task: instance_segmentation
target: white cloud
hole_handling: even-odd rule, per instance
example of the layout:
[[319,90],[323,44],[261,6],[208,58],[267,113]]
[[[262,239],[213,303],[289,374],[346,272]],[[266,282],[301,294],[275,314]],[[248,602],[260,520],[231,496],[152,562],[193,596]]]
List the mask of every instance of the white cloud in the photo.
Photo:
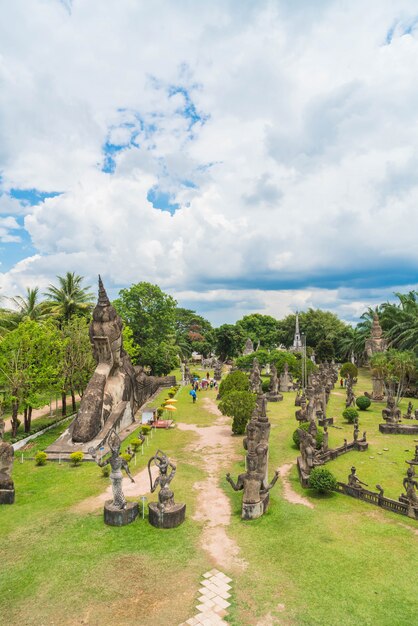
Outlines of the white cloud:
[[[176,2],[128,3],[82,0],[72,3],[48,0],[16,1],[0,9],[0,169],[3,192],[13,187],[64,192],[26,211],[25,225],[39,254],[23,261],[2,276],[3,291],[35,283],[48,284],[57,273],[73,270],[92,279],[99,271],[115,287],[147,279],[199,303],[209,302],[231,319],[259,305],[276,314],[314,304],[336,309],[349,320],[370,302],[357,290],[381,287],[381,297],[411,279],[417,267],[418,183],[416,146],[418,142],[418,41],[414,30],[407,32],[417,6],[411,1],[372,0],[366,12],[360,0],[349,3],[326,1],[316,3],[264,2]],[[146,197],[153,187],[182,207],[173,215],[155,209]],[[25,210],[22,204],[4,194],[0,196],[0,214],[13,216]],[[105,142],[126,148],[108,154],[115,164],[115,174],[102,173]],[[0,223],[0,239],[17,241],[12,226]],[[340,302],[340,292],[349,286],[356,290]]]

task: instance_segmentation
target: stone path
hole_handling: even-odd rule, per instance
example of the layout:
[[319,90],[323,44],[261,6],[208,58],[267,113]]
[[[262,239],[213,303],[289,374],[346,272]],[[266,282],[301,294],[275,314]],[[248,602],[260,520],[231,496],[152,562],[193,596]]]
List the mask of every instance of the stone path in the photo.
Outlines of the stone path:
[[195,608],[199,611],[196,615],[182,623],[180,626],[216,626],[229,624],[223,619],[227,614],[227,610],[230,605],[229,601],[231,588],[231,579],[217,569],[214,569],[204,574],[199,591],[198,603]]

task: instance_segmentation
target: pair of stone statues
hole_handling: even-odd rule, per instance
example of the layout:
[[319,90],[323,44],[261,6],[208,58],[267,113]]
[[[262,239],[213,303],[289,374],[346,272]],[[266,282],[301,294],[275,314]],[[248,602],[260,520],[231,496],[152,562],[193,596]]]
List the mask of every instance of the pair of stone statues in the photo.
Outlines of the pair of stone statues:
[[[149,503],[149,520],[152,525],[161,528],[173,528],[184,522],[186,504],[175,504],[174,495],[169,486],[175,475],[176,467],[163,451],[158,450],[148,463],[148,470],[150,481],[150,490],[153,494],[159,485],[158,503]],[[120,453],[121,441],[116,431],[112,430],[108,437],[108,444],[110,451],[110,456],[103,460],[97,458],[97,451],[93,448],[89,448],[89,453],[100,467],[111,465],[110,479],[112,486],[113,500],[106,501],[104,508],[104,522],[109,525],[120,526],[133,522],[139,514],[138,502],[126,502],[122,487],[123,469],[131,481],[135,482],[130,472],[128,462]],[[151,470],[152,463],[158,468],[158,476],[153,480]]]

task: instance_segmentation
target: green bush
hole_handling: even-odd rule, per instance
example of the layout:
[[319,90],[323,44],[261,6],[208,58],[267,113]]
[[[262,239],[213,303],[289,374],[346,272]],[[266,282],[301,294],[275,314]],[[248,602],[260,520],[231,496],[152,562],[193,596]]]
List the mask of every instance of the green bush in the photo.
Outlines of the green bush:
[[269,391],[270,384],[270,380],[269,379],[267,380],[263,380],[262,383],[262,390],[265,394],[266,393]]
[[350,423],[354,423],[356,419],[357,419],[359,415],[358,411],[354,408],[350,407],[345,409],[342,414],[345,419]]
[[148,435],[150,432],[152,427],[151,426],[146,424],[141,427],[141,434],[146,435]]
[[84,456],[83,452],[79,451],[78,451],[70,454],[70,460],[71,462],[74,467],[80,465],[84,457]]
[[336,490],[337,485],[337,481],[334,475],[327,469],[323,467],[315,467],[312,471],[309,477],[309,487],[314,489],[321,493],[323,493]]
[[370,407],[371,403],[371,401],[368,397],[364,396],[359,396],[356,400],[356,404],[359,409],[362,410],[366,410]]
[[107,478],[111,475],[110,474],[111,469],[109,463],[101,468],[102,474],[102,476]]
[[162,417],[164,411],[164,407],[160,406],[162,407],[157,408],[157,417],[160,418],[161,418],[161,415]]
[[219,388],[219,397],[222,398],[227,394],[233,391],[249,391],[249,380],[247,375],[243,371],[236,370],[225,377],[221,382]]
[[230,393],[226,394],[219,404],[220,411],[225,415],[233,417],[232,432],[235,434],[244,434],[246,425],[251,416],[256,404],[256,395],[248,391],[231,391]]
[[[316,444],[316,448],[320,450],[323,440],[323,431],[322,427],[317,427]],[[298,429],[296,429],[293,434],[292,439],[293,437],[293,441],[297,448],[299,448],[300,444],[300,439],[298,431]],[[309,428],[309,422],[302,422],[299,428],[308,432]]]
[[42,466],[46,465],[47,459],[47,455],[46,453],[42,451],[38,451],[35,455],[34,460],[35,458],[35,464],[38,466]]
[[357,377],[358,375],[358,370],[356,366],[352,363],[351,362],[347,362],[342,365],[342,366],[340,370],[340,376],[344,378],[348,378],[349,376],[353,379]]
[[169,398],[173,398],[175,395],[175,391],[170,390],[168,393]]
[[135,453],[140,449],[143,444],[143,443],[142,439],[138,438],[136,438],[131,441],[131,443],[134,453]]
[[132,458],[130,454],[126,453],[121,453],[120,456],[123,459],[128,463],[130,462]]

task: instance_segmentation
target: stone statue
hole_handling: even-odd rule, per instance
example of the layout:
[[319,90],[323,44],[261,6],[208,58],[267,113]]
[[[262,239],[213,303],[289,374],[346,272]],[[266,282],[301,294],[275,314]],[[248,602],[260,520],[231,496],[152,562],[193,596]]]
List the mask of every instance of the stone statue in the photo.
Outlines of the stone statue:
[[14,483],[11,477],[12,469],[14,458],[14,450],[11,444],[3,440],[5,427],[4,419],[0,419],[0,504],[13,504],[15,499],[15,494]]
[[277,481],[280,472],[276,470],[272,481],[267,485],[263,487],[265,477],[258,469],[258,459],[256,454],[247,454],[247,471],[239,475],[236,483],[234,482],[229,473],[225,475],[227,480],[235,491],[243,490],[242,515],[242,519],[255,519],[261,516],[265,512],[268,502],[268,494]]
[[217,360],[214,367],[214,377],[215,381],[220,381],[222,378],[222,362],[218,360]]
[[323,429],[323,439],[321,447],[321,451],[322,453],[327,452],[329,448],[328,445],[328,439],[329,437],[328,428],[326,424]]
[[348,478],[348,485],[353,488],[356,489],[361,490],[363,485],[364,486],[368,486],[367,484],[363,482],[357,477],[356,473],[356,469],[354,466],[351,468],[351,472]]
[[356,442],[358,441],[359,435],[359,426],[358,419],[355,419],[354,424],[353,437],[353,441]]
[[271,375],[270,380],[269,391],[267,397],[268,401],[275,402],[283,400],[283,397],[281,393],[279,393],[279,382],[278,378],[277,369],[274,364],[272,364],[270,370]]
[[366,354],[369,358],[375,354],[386,351],[388,346],[387,341],[383,336],[383,332],[381,327],[377,313],[374,313],[373,321],[371,330],[371,334],[370,338],[366,340],[365,345]]
[[[120,456],[121,440],[116,432],[113,428],[109,434],[107,441],[110,451],[110,456],[103,460],[101,459],[97,460],[97,450],[91,446],[89,453],[99,466],[103,467],[110,464],[111,468],[110,478],[112,486],[113,500],[106,501],[105,506],[105,523],[118,526],[130,523],[138,516],[138,504],[126,501],[122,488],[123,475],[122,470],[125,471],[131,482],[135,482],[130,472],[128,462]],[[121,511],[126,511],[125,515],[120,514]]]
[[308,414],[306,398],[304,395],[301,400],[300,408],[295,412],[295,416],[297,420],[300,423],[309,421],[308,420]]
[[284,370],[280,375],[280,392],[288,392],[291,385],[291,377],[289,373],[289,367],[287,362],[285,362],[284,366]]
[[250,373],[250,391],[253,393],[262,394],[261,372],[258,359],[254,357],[252,369]]
[[245,356],[253,353],[254,351],[254,346],[252,340],[249,338],[248,338],[245,344],[243,355],[245,355]]
[[393,395],[389,395],[387,399],[387,406],[382,411],[382,416],[386,423],[391,423],[395,424],[401,422],[401,413],[400,409],[396,405],[396,401]]
[[350,376],[349,376],[347,380],[346,394],[346,408],[353,407],[355,407],[356,398],[353,389],[353,382]]
[[415,480],[413,471],[411,467],[407,469],[407,476],[403,480],[403,486],[407,493],[404,496],[412,507],[418,507],[418,497],[417,493],[418,487],[418,482]]
[[[148,464],[148,470],[150,482],[150,492],[153,494],[159,485],[160,489],[158,495],[158,503],[149,503],[149,520],[152,525],[159,528],[173,528],[181,524],[185,518],[186,504],[176,504],[174,500],[174,494],[169,485],[172,481],[176,472],[176,466],[168,457],[164,452],[158,449],[154,456],[149,459]],[[151,472],[152,462],[158,469],[158,474],[154,481]]]
[[405,419],[414,419],[413,414],[412,416],[413,409],[413,405],[411,401],[410,402],[409,400],[406,414],[402,417]]

